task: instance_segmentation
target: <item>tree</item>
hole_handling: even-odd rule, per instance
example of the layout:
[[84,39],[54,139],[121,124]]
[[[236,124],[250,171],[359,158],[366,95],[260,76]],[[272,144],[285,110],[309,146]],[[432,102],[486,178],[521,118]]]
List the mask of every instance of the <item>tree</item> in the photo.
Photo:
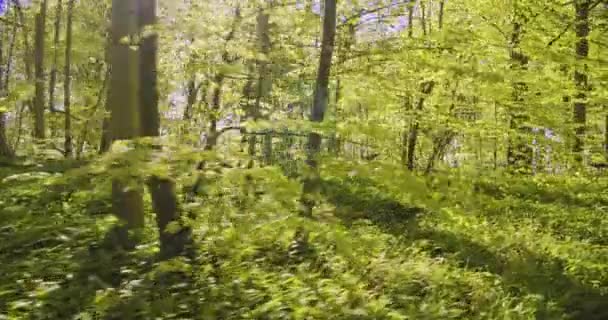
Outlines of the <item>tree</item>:
[[[68,0],[67,18],[66,25],[66,40],[64,72],[64,109],[65,115],[64,146],[64,152],[66,157],[71,157],[73,148],[72,140],[71,97],[72,93],[71,92],[71,62],[73,35],[73,18],[74,4],[75,0]],[[56,28],[59,29],[59,23],[57,23]],[[53,99],[53,94],[51,90],[51,99]],[[58,8],[58,15],[60,11]],[[58,5],[60,5],[60,1]]]
[[573,111],[573,118],[575,126],[574,134],[575,138],[573,146],[573,150],[575,157],[575,161],[579,163],[583,161],[582,153],[584,148],[584,139],[587,114],[587,103],[588,79],[585,62],[589,53],[589,43],[588,38],[590,31],[589,16],[589,12],[591,4],[591,0],[574,0],[575,18],[575,25],[576,39],[575,50],[577,61],[577,65],[575,68],[574,81],[577,89],[577,93],[575,97]]
[[[49,91],[49,110],[55,111],[55,89],[56,85],[58,68],[59,46],[60,37],[61,17],[63,13],[62,0],[57,0],[56,7],[56,12],[54,28],[53,53],[53,61],[51,70],[50,74]],[[71,37],[71,31],[66,31],[66,35],[69,33]],[[68,11],[68,19],[70,15]],[[66,37],[66,45],[68,40]]]
[[[335,0],[325,0],[324,4],[323,31],[321,46],[321,53],[318,68],[313,102],[310,119],[313,122],[319,123],[323,121],[329,100],[329,79],[331,71],[333,54],[335,41],[337,18],[337,9]],[[308,134],[307,153],[307,163],[311,171],[308,176],[304,178],[302,197],[302,214],[305,216],[311,216],[314,205],[313,194],[319,186],[318,166],[317,159],[320,151],[322,139],[321,134],[314,132]]]
[[35,89],[34,106],[35,124],[34,137],[38,139],[44,139],[46,135],[45,132],[45,73],[44,68],[45,46],[45,42],[47,10],[47,0],[41,0],[39,13],[36,14],[35,25],[35,47],[34,51],[35,69],[35,80],[36,78]]
[[[139,55],[138,50],[133,50],[131,41],[138,32],[138,0],[112,0],[112,15],[110,53],[110,62],[112,70],[108,100],[111,111],[110,130],[113,141],[134,139],[141,136],[140,111],[140,72]],[[136,180],[130,177],[126,171],[114,177],[112,184],[112,204],[114,214],[125,222],[125,227],[121,230],[121,241],[124,246],[130,247],[126,232],[130,230],[137,230],[144,227],[144,213],[142,191]]]

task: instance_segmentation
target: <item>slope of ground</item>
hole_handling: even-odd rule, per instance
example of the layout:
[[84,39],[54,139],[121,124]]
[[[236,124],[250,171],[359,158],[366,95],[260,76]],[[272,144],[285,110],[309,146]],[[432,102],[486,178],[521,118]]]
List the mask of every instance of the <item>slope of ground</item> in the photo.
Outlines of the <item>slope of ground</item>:
[[[203,195],[183,208],[197,217],[192,222],[198,255],[193,260],[181,259],[157,262],[158,245],[151,212],[145,237],[134,252],[112,250],[108,231],[117,221],[109,215],[109,180],[94,164],[68,170],[69,164],[61,162],[43,166],[3,168],[0,173],[0,275],[0,319],[415,319],[608,319],[608,226],[605,211],[608,202],[607,179],[593,181],[583,178],[538,177],[513,179],[501,175],[479,179],[470,175],[458,176],[439,175],[433,179],[421,180],[387,164],[361,164],[326,161],[322,170],[320,201],[313,220],[297,216],[298,182],[285,178],[278,169],[227,169],[218,174],[207,174]],[[309,231],[308,245],[294,234],[299,227]],[[180,186],[192,183],[192,173],[176,177]]]

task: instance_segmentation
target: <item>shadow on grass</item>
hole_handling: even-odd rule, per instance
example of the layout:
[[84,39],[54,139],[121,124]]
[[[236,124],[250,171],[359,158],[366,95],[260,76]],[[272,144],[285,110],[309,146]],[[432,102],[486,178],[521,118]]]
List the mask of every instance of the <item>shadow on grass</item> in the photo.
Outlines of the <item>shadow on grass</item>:
[[553,204],[558,203],[562,205],[568,206],[591,207],[598,204],[608,207],[608,199],[601,196],[600,188],[597,188],[598,193],[588,190],[583,187],[579,187],[579,191],[583,191],[594,196],[589,198],[582,198],[577,196],[577,191],[565,187],[553,186],[549,183],[545,184],[536,183],[532,181],[519,180],[515,183],[509,183],[509,181],[499,184],[488,181],[477,181],[474,186],[475,190],[498,200],[504,199],[508,196],[535,201],[542,203],[546,203]]
[[[407,206],[392,198],[371,180],[359,178],[345,181],[322,180],[322,195],[337,207],[347,208],[349,212],[339,217],[347,226],[359,218],[369,220],[384,231],[411,242],[425,240],[427,252],[436,257],[443,257],[463,269],[492,272],[500,277],[506,290],[517,297],[530,292],[544,297],[538,308],[537,319],[553,319],[567,314],[571,319],[590,320],[608,319],[608,296],[603,296],[597,289],[581,283],[566,274],[564,261],[552,257],[542,256],[523,247],[509,248],[501,255],[461,234],[431,229],[423,229],[417,225],[416,219],[424,210]],[[551,307],[550,303],[556,303],[558,308]]]

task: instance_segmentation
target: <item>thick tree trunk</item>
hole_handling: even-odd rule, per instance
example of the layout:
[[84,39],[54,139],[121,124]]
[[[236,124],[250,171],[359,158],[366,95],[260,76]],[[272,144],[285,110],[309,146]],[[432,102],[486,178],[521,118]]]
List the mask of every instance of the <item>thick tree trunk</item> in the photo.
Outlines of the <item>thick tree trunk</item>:
[[[160,135],[160,121],[158,105],[157,72],[157,61],[158,35],[154,32],[145,37],[141,43],[139,51],[140,51],[140,110],[142,133],[143,136],[154,137]],[[139,26],[141,31],[153,26],[156,24],[156,0],[139,0]]]
[[[585,135],[587,102],[588,78],[584,67],[577,67],[575,71],[574,80],[577,89],[577,93],[574,101],[573,114],[573,118],[575,126],[574,132],[575,140],[573,146],[573,151],[576,163],[582,163],[583,159],[584,139]],[[589,53],[589,42],[588,37],[590,32],[589,17],[589,8],[591,4],[591,0],[574,0],[575,12],[575,23],[576,39],[575,49],[577,61],[585,61]]]
[[[138,29],[137,20],[138,0],[112,0],[112,28],[110,56],[110,62],[112,70],[108,102],[112,112],[109,124],[112,138],[118,140],[129,140],[140,136],[139,97],[139,68],[138,51],[131,50],[128,43],[123,43],[122,39],[134,35]],[[113,212],[126,223],[126,229],[135,230],[143,228],[144,220],[143,202],[141,189],[132,178],[124,176],[115,176],[112,184]],[[130,247],[129,242],[124,239],[122,244],[126,247]]]
[[[72,139],[71,110],[71,62],[72,40],[73,9],[75,0],[69,0],[67,12],[66,33],[65,63],[64,68],[64,107],[65,115],[64,146],[65,154],[66,158],[71,157],[73,148]],[[53,97],[53,91],[51,91],[51,100]],[[57,22],[56,29],[60,28]]]
[[34,54],[35,64],[35,87],[34,110],[35,121],[34,128],[34,137],[38,139],[45,139],[45,76],[44,71],[45,39],[46,27],[45,29],[47,6],[47,0],[43,0],[41,3],[40,12],[36,14],[35,25],[35,50]]
[[[157,224],[159,229],[160,245],[160,254],[162,258],[171,258],[181,254],[184,254],[187,246],[191,241],[191,229],[185,226],[181,223],[180,218],[182,213],[179,204],[175,188],[175,183],[170,179],[153,176],[148,181],[148,188],[151,194],[153,210],[155,211]],[[178,230],[168,230],[169,223],[175,223],[179,226]]]
[[[333,53],[335,44],[336,26],[336,0],[325,0],[323,24],[323,33],[321,47],[321,52],[315,88],[310,120],[313,122],[322,122],[327,109],[329,94],[329,79],[331,71]],[[306,216],[311,216],[313,207],[315,206],[314,195],[319,186],[319,178],[317,158],[320,151],[322,139],[318,133],[313,132],[309,134],[307,146],[307,161],[310,171],[303,180],[302,205],[301,215]]]
[[[181,213],[175,188],[175,184],[171,179],[153,176],[146,182],[150,191],[159,231],[162,258],[170,258],[184,253],[186,245],[191,241],[191,231],[189,227],[182,225],[180,219]],[[139,87],[140,101],[139,110],[142,115],[140,119],[143,136],[156,137],[160,136],[159,111],[158,107],[157,68],[158,40],[157,35],[152,35],[143,40],[140,50],[140,83]],[[156,0],[139,0],[139,26],[141,31],[156,24]],[[170,223],[177,223],[180,229],[177,233],[167,229]]]

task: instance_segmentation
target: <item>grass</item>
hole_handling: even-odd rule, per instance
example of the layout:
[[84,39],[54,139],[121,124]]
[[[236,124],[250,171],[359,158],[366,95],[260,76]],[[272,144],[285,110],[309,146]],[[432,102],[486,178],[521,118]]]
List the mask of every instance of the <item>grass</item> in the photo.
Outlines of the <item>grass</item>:
[[[197,215],[193,225],[197,254],[196,258],[159,262],[157,237],[148,200],[148,227],[140,245],[132,252],[112,250],[110,231],[117,221],[110,214],[108,177],[94,169],[95,164],[74,164],[56,163],[41,167],[13,167],[1,170],[0,225],[0,319],[443,319],[608,319],[608,227],[605,217],[608,179],[590,180],[585,178],[489,176],[485,179],[441,174],[424,181],[390,165],[325,162],[315,219],[302,219],[296,214],[300,185],[273,168],[229,169],[207,181],[206,194],[184,208]],[[298,250],[293,232],[300,227],[311,232],[306,250]],[[245,193],[244,173],[252,176],[258,193]],[[179,185],[189,185],[193,177],[187,172],[176,176]],[[27,172],[52,172],[44,176]]]

